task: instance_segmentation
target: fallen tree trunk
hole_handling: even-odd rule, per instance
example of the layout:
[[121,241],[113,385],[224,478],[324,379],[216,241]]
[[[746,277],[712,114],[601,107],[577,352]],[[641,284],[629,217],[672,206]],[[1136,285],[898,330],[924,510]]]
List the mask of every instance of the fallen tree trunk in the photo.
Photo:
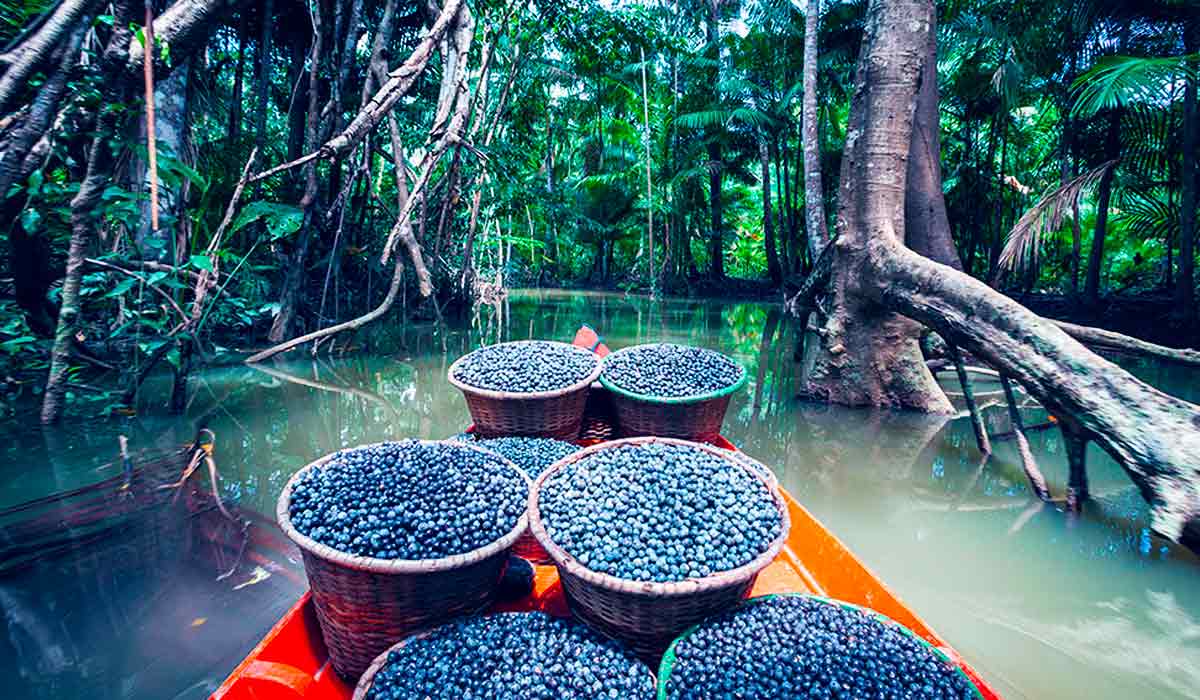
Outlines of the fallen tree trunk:
[[1159,534],[1195,547],[1200,541],[1200,408],[1148,386],[1120,367],[1092,353],[1053,322],[1040,317],[977,280],[922,257],[892,241],[879,241],[868,256],[870,270],[878,275],[871,288],[876,299],[886,307],[921,322],[1019,382],[1056,416],[1073,422],[1120,463],[1151,506],[1152,527]]
[[1040,317],[971,276],[923,256],[905,246],[906,173],[922,63],[934,18],[932,0],[871,0],[867,8],[864,44],[858,64],[842,172],[838,237],[830,246],[835,256],[829,287],[833,305],[807,385],[837,403],[909,406],[935,412],[945,400],[915,349],[915,334],[897,318],[914,319],[1019,383],[1078,438],[1094,440],[1121,464],[1150,506],[1151,527],[1161,535],[1196,549],[1200,542],[1200,407],[1160,392],[1087,349],[1054,322]]

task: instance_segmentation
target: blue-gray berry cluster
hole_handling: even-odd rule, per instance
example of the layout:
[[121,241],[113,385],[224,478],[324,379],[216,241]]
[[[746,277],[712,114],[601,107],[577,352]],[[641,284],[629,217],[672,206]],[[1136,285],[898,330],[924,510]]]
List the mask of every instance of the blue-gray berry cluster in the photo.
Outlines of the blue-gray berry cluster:
[[728,388],[741,381],[744,375],[744,368],[721,353],[707,349],[674,344],[662,343],[637,346],[610,355],[604,359],[603,377],[613,385],[633,393],[662,398],[683,398],[702,395]]
[[459,698],[477,700],[651,700],[656,697],[651,671],[621,646],[578,623],[532,612],[528,613],[506,613],[462,619],[440,627],[423,637],[413,639],[389,654],[387,662],[374,677],[367,700],[407,700],[431,698]]
[[532,479],[536,479],[547,467],[580,449],[577,445],[569,442],[548,438],[524,437],[505,437],[477,440],[471,433],[461,433],[449,439],[465,441],[496,452],[521,467]]
[[676,660],[665,688],[668,700],[706,700],[712,698],[738,698],[746,700],[774,700],[784,698],[803,698],[871,700],[964,700],[977,697],[968,680],[928,647],[898,629],[860,611],[804,597],[779,597],[745,605],[706,621],[676,646]]
[[435,443],[406,440],[340,451],[323,465],[309,470],[292,488],[288,515],[296,530],[318,542],[350,554],[385,559],[433,559],[472,551],[495,541],[513,530],[525,509],[529,485],[511,464],[501,457],[452,442]]
[[587,378],[594,370],[599,358],[587,350],[560,343],[532,340],[506,343],[488,346],[476,350],[461,358],[454,369],[454,378],[469,386],[487,390],[520,393],[546,392],[566,388]]
[[782,518],[772,494],[761,480],[740,466],[696,446],[655,442],[601,450],[571,463],[549,477],[539,492],[538,507],[549,538],[589,569],[634,581],[670,582],[702,577],[743,566],[762,554],[781,533]]

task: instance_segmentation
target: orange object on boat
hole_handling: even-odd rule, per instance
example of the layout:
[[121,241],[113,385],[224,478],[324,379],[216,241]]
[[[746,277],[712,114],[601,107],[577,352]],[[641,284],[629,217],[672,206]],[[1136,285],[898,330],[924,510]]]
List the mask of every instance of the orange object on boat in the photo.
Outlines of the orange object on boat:
[[[788,540],[776,559],[759,574],[750,596],[780,593],[811,593],[871,608],[898,622],[948,655],[968,676],[986,700],[1000,700],[1000,696],[955,651],[893,593],[847,547],[780,486],[792,522]],[[211,696],[209,700],[351,700],[353,687],[338,677],[330,665],[310,595],[307,591]],[[524,611],[537,610],[564,617],[570,613],[554,566],[536,566],[533,592],[523,600],[495,605],[494,611]],[[585,326],[576,337],[575,344],[600,349],[604,344],[591,328]],[[713,444],[735,451],[736,447],[722,437]]]

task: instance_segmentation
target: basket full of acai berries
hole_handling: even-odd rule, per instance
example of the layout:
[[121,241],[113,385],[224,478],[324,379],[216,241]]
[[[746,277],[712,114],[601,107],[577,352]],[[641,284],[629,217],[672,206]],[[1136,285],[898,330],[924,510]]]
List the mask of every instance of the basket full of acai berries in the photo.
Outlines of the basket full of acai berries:
[[612,393],[616,413],[618,434],[623,437],[642,436],[657,436],[706,441],[712,441],[718,437],[732,395],[747,382],[747,374],[743,365],[720,353],[709,349],[666,343],[653,343],[625,348],[604,357],[599,382]]
[[644,658],[653,659],[684,629],[739,602],[749,593],[759,572],[780,553],[790,526],[789,512],[777,488],[765,476],[718,447],[674,439],[638,437],[597,444],[558,461],[535,481],[528,504],[531,532],[554,562],[573,614],[592,627],[629,645]]
[[467,443],[406,440],[345,449],[317,460],[293,475],[278,500],[277,519],[284,532],[300,548],[321,631],[334,669],[344,678],[354,681],[378,655],[407,634],[456,616],[477,612],[492,604],[512,546],[527,529],[526,503],[531,481],[526,473],[500,454]]
[[601,372],[599,358],[591,351],[565,343],[539,340],[525,340],[486,346],[459,357],[448,370],[448,380],[464,394],[476,433],[479,437],[527,436],[575,440],[579,435],[589,389]]

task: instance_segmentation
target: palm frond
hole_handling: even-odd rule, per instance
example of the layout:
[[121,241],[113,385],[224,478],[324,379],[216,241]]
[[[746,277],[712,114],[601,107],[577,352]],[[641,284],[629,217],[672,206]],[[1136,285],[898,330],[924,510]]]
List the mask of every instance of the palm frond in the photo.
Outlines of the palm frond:
[[998,263],[998,271],[1011,271],[1035,266],[1044,234],[1057,230],[1061,227],[1065,213],[1077,203],[1083,191],[1091,187],[1111,168],[1118,162],[1114,159],[1104,163],[1095,169],[1077,177],[1046,194],[1020,218],[1008,235]]
[[1200,56],[1194,55],[1152,58],[1128,56],[1111,56],[1100,59],[1095,66],[1080,76],[1072,86],[1076,94],[1071,114],[1078,118],[1088,118],[1104,110],[1138,104],[1164,106],[1171,102],[1174,84],[1187,77],[1196,75],[1195,63]]
[[1180,208],[1167,187],[1155,187],[1148,190],[1126,190],[1121,198],[1120,210],[1115,219],[1130,233],[1135,234],[1143,240],[1171,241],[1178,235],[1180,228]]
[[717,109],[719,110],[705,110],[681,114],[676,117],[676,123],[682,127],[692,129],[701,129],[713,127],[722,127],[726,124],[730,117],[730,112],[726,110]]

